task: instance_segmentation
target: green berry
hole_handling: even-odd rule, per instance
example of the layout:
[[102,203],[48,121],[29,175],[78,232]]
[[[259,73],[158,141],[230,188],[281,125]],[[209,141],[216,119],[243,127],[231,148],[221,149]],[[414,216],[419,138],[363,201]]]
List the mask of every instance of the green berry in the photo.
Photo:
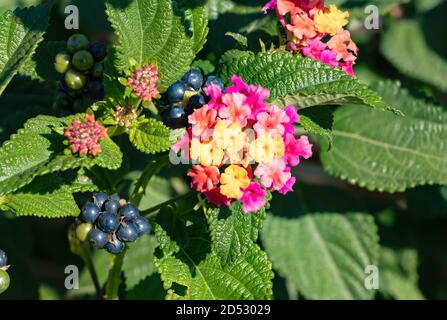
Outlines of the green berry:
[[98,62],[94,64],[91,70],[91,76],[95,78],[101,78],[103,74],[103,64]]
[[10,278],[8,274],[5,270],[1,269],[0,270],[0,294],[7,290],[10,284]]
[[68,87],[73,90],[78,90],[82,88],[86,84],[87,80],[86,76],[82,73],[74,69],[69,69],[65,75],[65,81]]
[[85,50],[80,50],[73,55],[72,62],[73,66],[77,69],[81,71],[86,71],[93,67],[94,62],[93,55],[92,57],[91,53]]
[[79,240],[83,242],[83,241],[87,240],[89,234],[93,226],[91,223],[82,223],[78,225],[76,229],[76,235]]
[[62,74],[68,71],[71,66],[71,57],[69,54],[65,53],[58,53],[55,58],[55,62],[54,65],[55,69],[58,73],[62,73]]
[[67,48],[69,52],[74,53],[80,50],[83,50],[88,48],[90,43],[89,42],[88,38],[84,35],[80,34],[73,34],[67,41]]

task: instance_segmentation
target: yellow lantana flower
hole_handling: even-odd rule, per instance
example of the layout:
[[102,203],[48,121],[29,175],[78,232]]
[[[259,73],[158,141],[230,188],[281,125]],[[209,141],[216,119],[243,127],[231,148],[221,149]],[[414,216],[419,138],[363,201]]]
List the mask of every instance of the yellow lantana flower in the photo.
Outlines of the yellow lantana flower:
[[349,17],[349,12],[340,10],[334,5],[330,5],[329,10],[325,12],[322,10],[315,14],[314,19],[315,25],[317,30],[322,33],[327,33],[333,36],[344,26],[348,24],[348,20],[345,18]]
[[240,199],[243,194],[241,190],[246,188],[249,186],[250,182],[247,171],[242,167],[235,165],[231,165],[225,169],[224,173],[221,174],[220,181],[221,184],[220,189],[221,194],[225,195],[226,197],[236,199]]
[[198,162],[204,166],[218,166],[222,163],[224,152],[221,148],[217,147],[213,140],[209,142],[205,143],[201,143],[198,139],[191,139],[190,155],[192,160]]
[[246,135],[238,124],[232,122],[229,126],[225,120],[219,120],[214,128],[213,137],[214,142],[219,148],[224,149],[231,163],[235,163],[239,164],[243,158],[243,150],[246,143]]
[[256,138],[249,146],[249,154],[252,159],[259,163],[264,163],[266,164],[271,162],[274,160],[284,156],[284,148],[285,150],[284,142],[281,136],[278,133],[274,136],[268,133],[263,133]]

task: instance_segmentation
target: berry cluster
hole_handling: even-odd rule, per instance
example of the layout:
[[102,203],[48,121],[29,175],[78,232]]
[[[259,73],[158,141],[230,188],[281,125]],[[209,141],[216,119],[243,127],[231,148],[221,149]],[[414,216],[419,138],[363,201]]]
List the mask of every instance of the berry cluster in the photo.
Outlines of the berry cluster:
[[139,237],[150,232],[151,226],[147,219],[141,216],[138,209],[133,205],[120,198],[116,195],[109,196],[101,191],[93,195],[92,200],[86,203],[83,207],[80,216],[81,223],[76,227],[76,233],[79,240],[84,241],[88,239],[91,245],[96,248],[104,248],[110,253],[117,254],[123,251],[126,242],[134,242]]
[[6,253],[4,251],[0,250],[0,294],[7,290],[10,284],[10,278],[7,272],[6,271],[8,268],[7,261],[8,261]]
[[326,8],[324,0],[271,0],[264,7],[265,14],[268,10],[275,10],[280,22],[286,30],[289,48],[294,52],[300,53],[304,56],[320,61],[333,67],[338,67],[348,74],[354,76],[353,66],[357,58],[358,48],[352,40],[349,32],[344,28],[348,23],[349,12],[340,10],[333,4]]
[[159,102],[164,108],[161,114],[164,124],[171,128],[182,128],[187,126],[188,122],[188,115],[192,114],[197,109],[205,105],[207,101],[207,97],[202,93],[202,89],[213,83],[217,85],[223,89],[223,83],[219,78],[209,75],[205,80],[200,70],[196,69],[190,69],[182,78],[182,79],[172,84],[162,96]]
[[61,52],[56,55],[54,65],[56,71],[64,75],[60,82],[61,91],[59,95],[56,99],[56,103],[71,103],[75,111],[82,111],[84,104],[83,96],[90,102],[98,101],[104,98],[104,87],[102,82],[103,72],[103,61],[108,53],[105,45],[99,42],[91,43],[85,35],[79,34],[73,34],[67,41],[67,52]]

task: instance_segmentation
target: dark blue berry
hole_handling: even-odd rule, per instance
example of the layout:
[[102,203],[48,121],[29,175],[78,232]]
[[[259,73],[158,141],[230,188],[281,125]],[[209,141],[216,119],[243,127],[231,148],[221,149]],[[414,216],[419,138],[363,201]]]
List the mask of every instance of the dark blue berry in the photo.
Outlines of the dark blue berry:
[[109,197],[109,200],[113,200],[119,202],[120,200],[120,196],[119,196],[116,194],[112,195]]
[[111,200],[107,200],[104,204],[104,207],[105,211],[110,211],[108,212],[116,213],[120,207],[119,202],[114,199],[109,199]]
[[100,210],[98,206],[96,204],[92,203],[88,203],[84,205],[81,212],[81,217],[82,221],[86,222],[93,223],[96,221],[100,214]]
[[93,55],[94,60],[98,62],[103,60],[106,57],[107,53],[107,49],[105,44],[99,42],[95,42],[90,45],[89,48],[90,53]]
[[87,82],[86,89],[86,93],[93,99],[98,101],[103,99],[105,94],[104,87],[102,80],[98,79],[91,79]]
[[214,84],[220,86],[220,87],[223,92],[224,88],[224,85],[221,79],[215,76],[211,75],[206,77],[205,82],[203,86],[203,88],[205,88],[209,86],[210,84]]
[[103,231],[107,233],[111,233],[115,231],[116,231],[120,224],[119,220],[117,216],[114,212],[104,212],[99,216],[97,226]]
[[166,96],[169,102],[172,103],[179,102],[183,101],[184,96],[186,89],[186,88],[185,84],[181,81],[177,81],[168,88],[166,92]]
[[88,238],[91,245],[96,248],[103,248],[106,244],[108,240],[108,233],[106,233],[102,231],[99,229],[92,229],[89,234],[89,236]]
[[109,253],[116,254],[122,252],[125,246],[125,243],[118,239],[116,239],[112,242],[108,242],[105,246],[105,248]]
[[189,115],[193,113],[195,109],[197,109],[201,107],[206,103],[205,98],[202,94],[199,94],[192,96],[189,100],[188,104],[186,108],[186,113]]
[[162,119],[165,125],[169,127],[174,129],[186,127],[187,123],[187,115],[185,109],[181,106],[173,106],[166,109],[162,112]]
[[126,204],[119,210],[120,214],[124,217],[126,221],[132,221],[139,216],[139,210],[134,205],[130,204]]
[[0,268],[5,266],[7,265],[7,261],[8,261],[6,253],[2,250],[0,250]]
[[136,218],[133,223],[135,228],[136,228],[139,236],[141,236],[150,232],[151,228],[151,226],[148,220],[143,217],[139,216],[141,217]]
[[203,83],[203,76],[200,70],[196,69],[191,69],[190,71],[185,74],[182,78],[182,80],[187,86],[192,88],[192,89],[196,90],[200,89]]
[[138,238],[139,234],[136,228],[133,224],[134,223],[128,223],[126,224],[121,224],[117,231],[116,235],[121,241],[128,242],[132,242],[136,240]]
[[102,192],[98,192],[93,195],[93,200],[96,205],[100,208],[103,208],[104,203],[108,200],[108,195],[106,193]]

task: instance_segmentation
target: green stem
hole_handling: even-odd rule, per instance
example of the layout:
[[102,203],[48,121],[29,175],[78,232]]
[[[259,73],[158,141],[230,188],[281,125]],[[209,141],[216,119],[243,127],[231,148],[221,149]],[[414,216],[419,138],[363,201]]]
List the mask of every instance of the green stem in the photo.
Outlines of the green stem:
[[163,155],[160,157],[151,159],[138,180],[132,193],[130,197],[129,202],[133,203],[133,204],[138,206],[141,200],[145,193],[146,188],[148,184],[152,177],[160,171],[160,169],[169,163],[169,158],[167,155]]
[[105,290],[106,288],[105,299],[108,300],[118,300],[118,295],[119,287],[121,283],[121,275],[123,262],[125,254],[127,248],[125,248],[124,251],[116,255],[111,255],[110,265],[108,277]]
[[158,210],[164,207],[184,199],[191,197],[195,194],[192,190],[190,192],[183,194],[152,207],[141,212],[140,213],[141,215],[146,217],[147,219],[156,215]]
[[81,247],[81,256],[83,259],[86,265],[93,282],[95,288],[96,294],[98,300],[102,300],[103,298],[101,286],[99,282],[95,267],[91,256],[90,247],[89,247],[87,242],[85,242]]

